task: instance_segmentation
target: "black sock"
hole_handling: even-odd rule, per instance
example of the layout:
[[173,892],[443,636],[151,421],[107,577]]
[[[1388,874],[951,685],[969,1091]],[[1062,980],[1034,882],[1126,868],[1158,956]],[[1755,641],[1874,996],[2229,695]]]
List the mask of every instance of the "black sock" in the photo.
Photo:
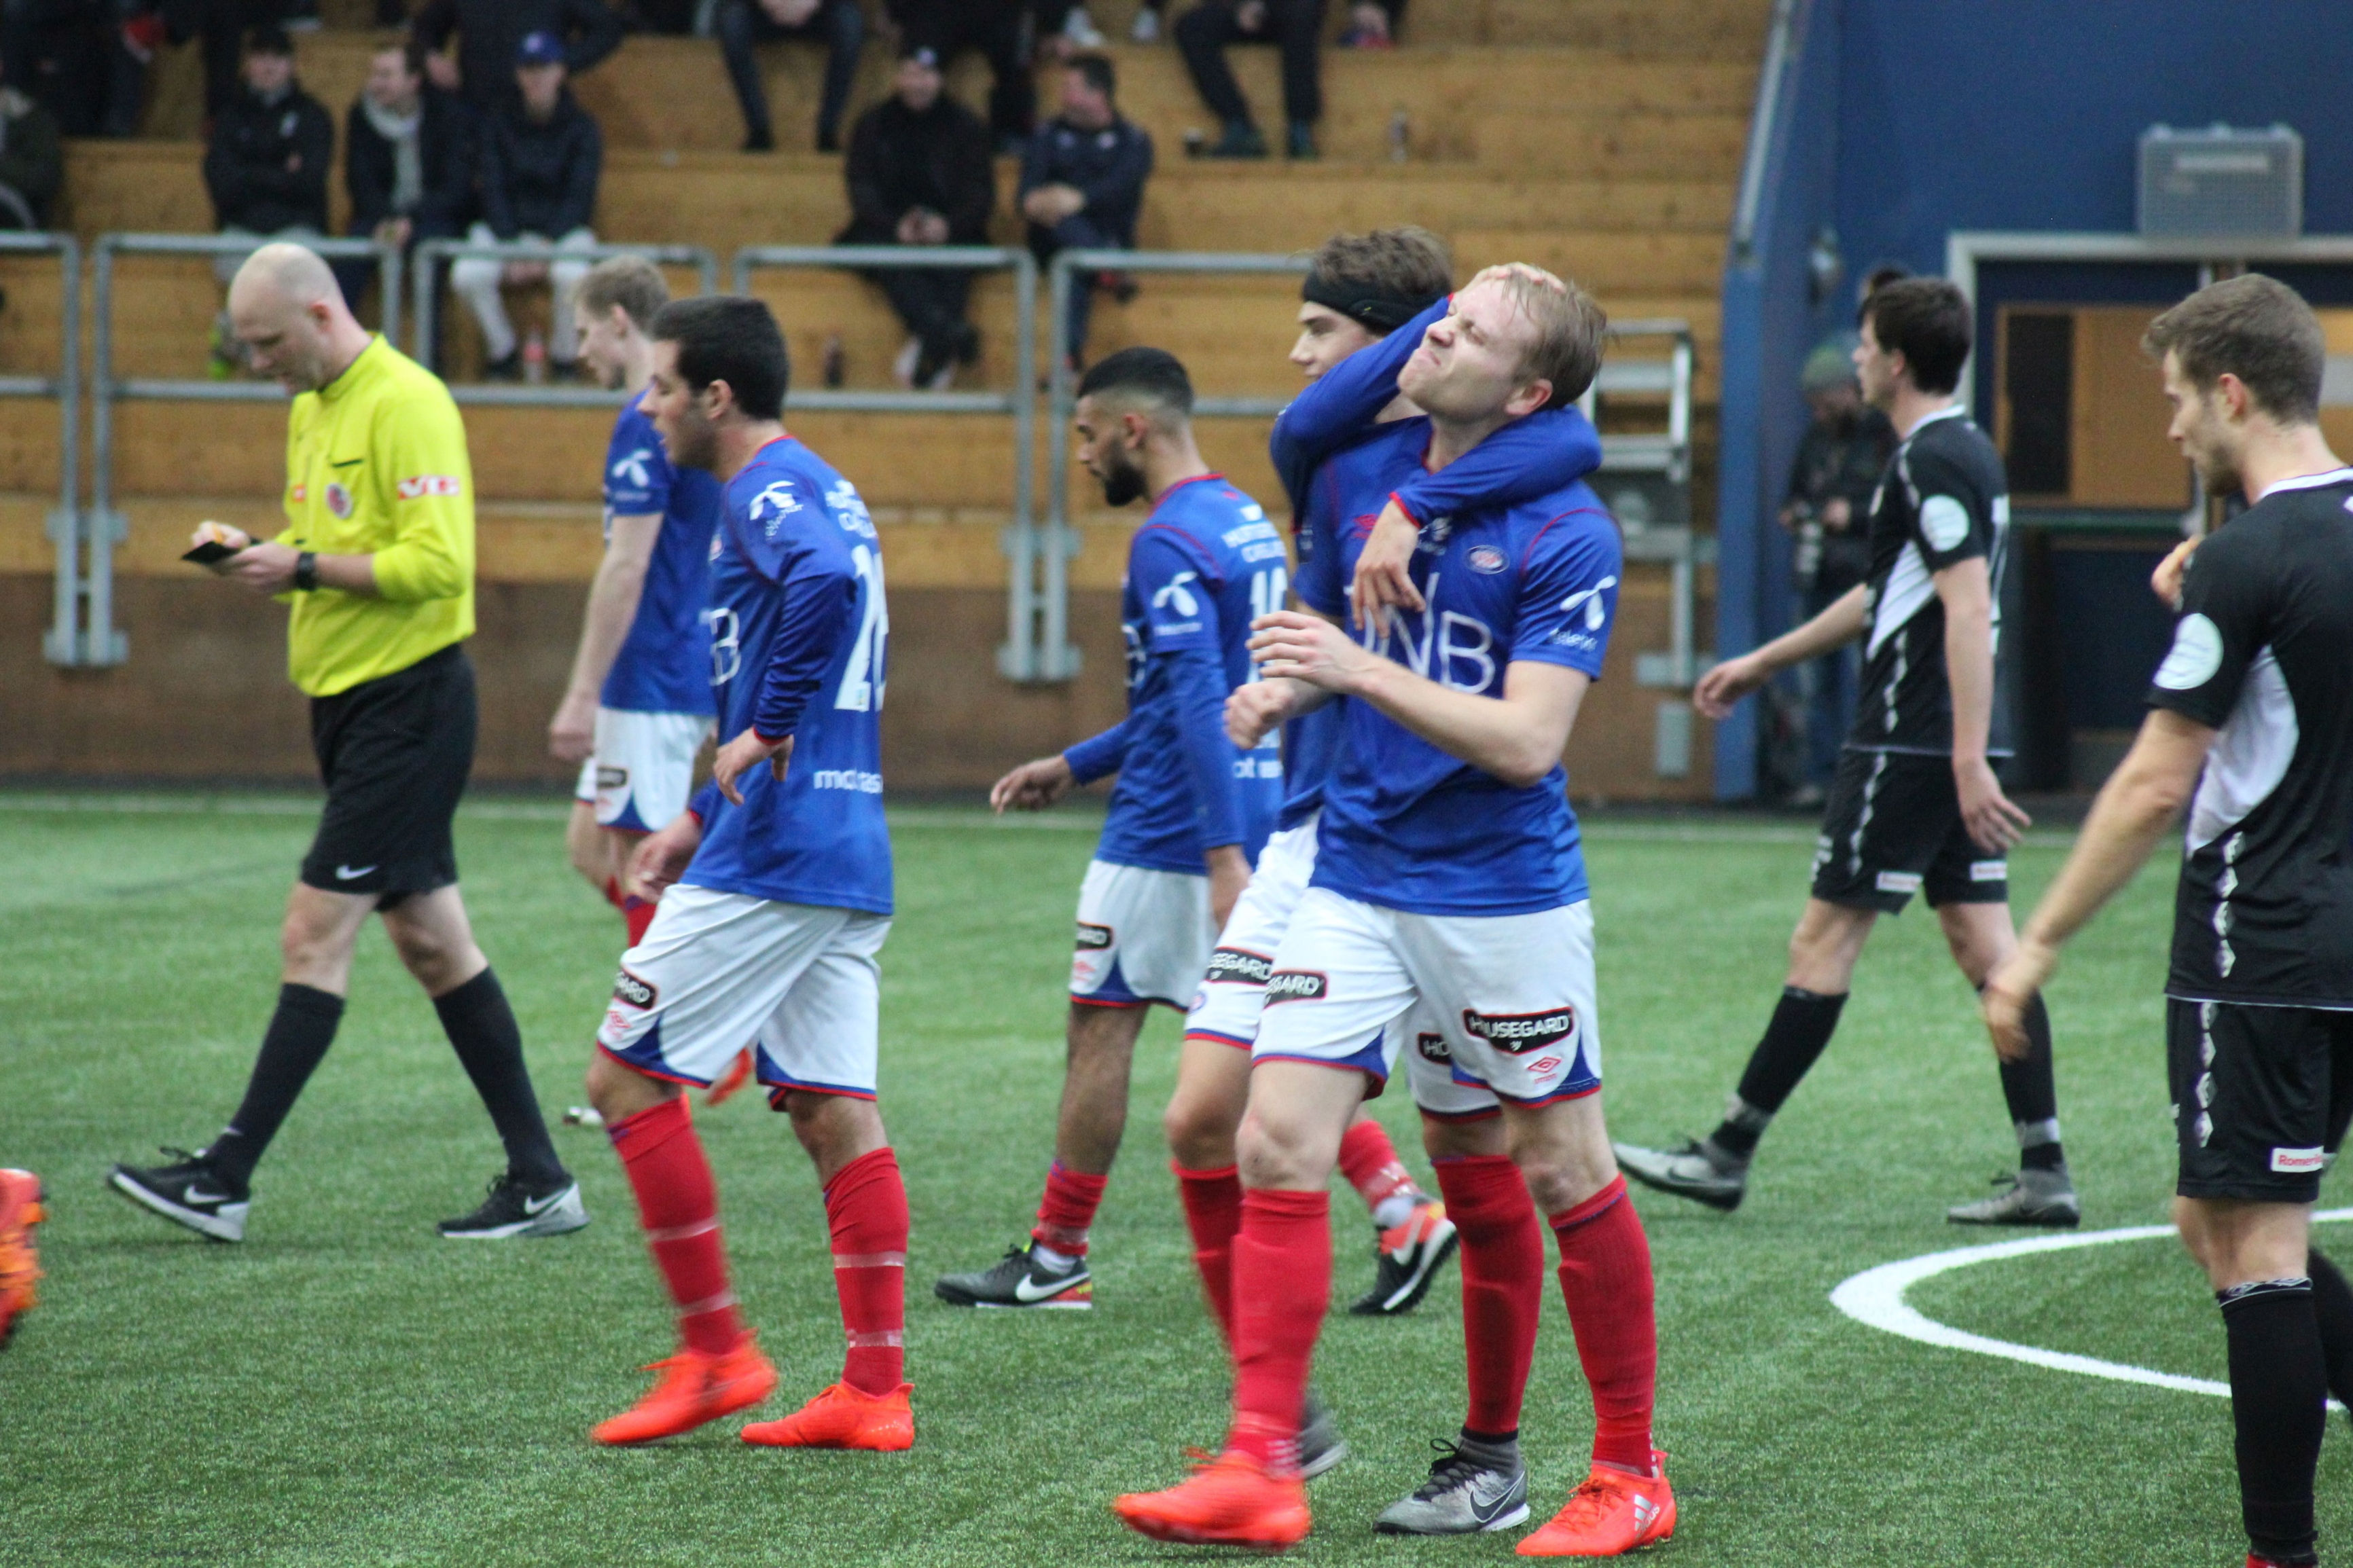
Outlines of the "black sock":
[[291,983],[284,984],[241,1104],[228,1125],[210,1146],[206,1158],[237,1198],[246,1197],[253,1171],[333,1040],[345,1005],[343,998],[323,990]]
[[2328,1258],[2314,1250],[2308,1252],[2307,1268],[2312,1282],[2315,1309],[2330,1393],[2341,1403],[2353,1408],[2353,1286]]
[[2217,1293],[2228,1335],[2230,1375],[2244,1524],[2253,1552],[2280,1563],[2315,1563],[2314,1477],[2324,1432],[2327,1377],[2311,1279],[2295,1278],[2249,1282]]
[[1782,994],[1765,1034],[1751,1057],[1740,1080],[1734,1103],[1710,1141],[1725,1152],[1744,1158],[1751,1154],[1767,1124],[1826,1047],[1835,1028],[1847,994],[1824,995],[1789,985]]
[[493,971],[486,968],[480,974],[433,1001],[445,1032],[492,1120],[508,1153],[510,1175],[529,1185],[544,1187],[570,1179],[552,1144],[524,1062],[520,1028]]
[[2021,1168],[2056,1170],[2065,1164],[2057,1116],[2051,1027],[2043,999],[2038,993],[2030,1000],[2021,1022],[2030,1047],[2022,1061],[1999,1060],[1999,1070],[2003,1093],[2021,1146]]

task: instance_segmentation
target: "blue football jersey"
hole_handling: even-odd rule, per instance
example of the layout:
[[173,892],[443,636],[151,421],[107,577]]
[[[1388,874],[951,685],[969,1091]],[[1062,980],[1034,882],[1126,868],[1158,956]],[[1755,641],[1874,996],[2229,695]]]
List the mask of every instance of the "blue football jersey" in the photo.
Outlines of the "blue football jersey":
[[879,537],[857,489],[797,440],[786,437],[765,446],[723,489],[720,523],[712,543],[711,684],[717,689],[722,742],[753,729],[768,740],[793,735],[794,750],[782,782],[765,764],[747,771],[738,782],[745,804],[735,807],[709,785],[695,797],[704,836],[684,881],[764,899],[889,914],[892,908],[892,858],[882,804],[880,724],[886,670],[888,620]]
[[1218,698],[1255,678],[1247,646],[1252,618],[1284,605],[1289,582],[1289,559],[1279,532],[1258,504],[1217,474],[1180,482],[1165,493],[1132,542],[1123,593],[1123,626],[1127,652],[1130,714],[1124,755],[1096,858],[1113,863],[1205,875],[1204,852],[1220,842],[1239,841],[1253,864],[1280,809],[1283,768],[1274,738],[1249,752],[1235,747],[1217,731],[1217,757],[1232,768],[1237,838],[1204,838],[1205,829],[1220,812],[1199,799],[1171,655],[1195,649],[1213,655],[1221,673]]
[[[1441,751],[1365,701],[1345,703],[1345,731],[1325,793],[1314,884],[1361,901],[1421,914],[1488,916],[1534,912],[1576,902],[1588,896],[1577,822],[1566,797],[1566,772],[1557,763],[1539,784],[1520,789]],[[1391,634],[1366,645],[1448,688],[1500,698],[1508,666],[1516,659],[1563,665],[1599,678],[1623,570],[1620,535],[1598,497],[1581,480],[1536,500],[1431,519],[1411,569],[1428,608],[1393,615]],[[1349,448],[1325,464],[1341,496],[1360,498],[1340,529],[1340,548],[1302,579],[1302,599],[1317,611],[1345,619],[1346,584],[1388,489],[1388,449],[1377,442]]]
[[673,468],[649,419],[633,397],[616,419],[606,462],[603,512],[607,541],[614,516],[660,514],[662,519],[634,618],[599,693],[603,707],[631,711],[713,714],[704,618],[710,596],[710,547],[719,511],[719,484],[709,472]]

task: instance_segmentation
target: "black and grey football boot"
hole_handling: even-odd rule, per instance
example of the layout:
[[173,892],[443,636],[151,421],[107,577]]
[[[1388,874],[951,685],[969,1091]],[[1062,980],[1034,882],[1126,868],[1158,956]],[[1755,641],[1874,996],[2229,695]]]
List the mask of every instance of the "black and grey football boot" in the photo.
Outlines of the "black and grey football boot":
[[109,1178],[109,1187],[141,1206],[218,1242],[241,1242],[250,1207],[249,1192],[226,1182],[208,1162],[206,1151],[189,1152],[167,1146],[161,1152],[178,1158],[172,1163],[145,1169],[115,1164]]
[[1088,1310],[1092,1308],[1092,1277],[1084,1257],[1073,1258],[1066,1268],[1051,1269],[1033,1257],[1033,1245],[1012,1247],[997,1263],[987,1269],[946,1275],[935,1281],[934,1295],[952,1305],[982,1308],[1046,1308]]
[[1622,1142],[1612,1144],[1621,1172],[1648,1186],[1728,1212],[1737,1208],[1744,1196],[1748,1160],[1733,1156],[1708,1141],[1685,1139],[1677,1148],[1656,1150]]

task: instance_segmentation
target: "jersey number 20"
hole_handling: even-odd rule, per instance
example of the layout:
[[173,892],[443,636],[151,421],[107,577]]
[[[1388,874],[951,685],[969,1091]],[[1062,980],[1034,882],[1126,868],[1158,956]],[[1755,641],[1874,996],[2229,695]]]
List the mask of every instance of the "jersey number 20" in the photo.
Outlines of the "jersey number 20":
[[860,581],[863,607],[861,623],[847,664],[834,706],[839,710],[873,711],[881,709],[886,678],[886,656],[889,625],[881,562],[879,553],[862,544],[853,547],[852,559]]

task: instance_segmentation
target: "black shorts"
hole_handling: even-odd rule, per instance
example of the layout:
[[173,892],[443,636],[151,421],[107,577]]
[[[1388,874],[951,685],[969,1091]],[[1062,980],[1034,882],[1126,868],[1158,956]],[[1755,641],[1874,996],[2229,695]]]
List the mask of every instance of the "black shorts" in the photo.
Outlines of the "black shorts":
[[400,671],[311,701],[312,742],[328,796],[316,837],[301,865],[301,882],[324,890],[398,897],[437,889],[459,880],[450,826],[469,777],[476,741],[477,700],[473,670],[459,646],[452,645]]
[[1940,755],[1842,751],[1827,805],[1814,863],[1812,896],[1826,902],[1888,913],[1901,912],[1915,892],[1924,892],[1930,905],[2008,902],[2005,859],[1977,847],[1965,830],[1950,760]]
[[2183,1197],[2301,1204],[2316,1201],[2322,1173],[2341,1143],[2353,1112],[2353,1013],[2168,999],[2168,1075],[2179,1154],[2178,1194]]

